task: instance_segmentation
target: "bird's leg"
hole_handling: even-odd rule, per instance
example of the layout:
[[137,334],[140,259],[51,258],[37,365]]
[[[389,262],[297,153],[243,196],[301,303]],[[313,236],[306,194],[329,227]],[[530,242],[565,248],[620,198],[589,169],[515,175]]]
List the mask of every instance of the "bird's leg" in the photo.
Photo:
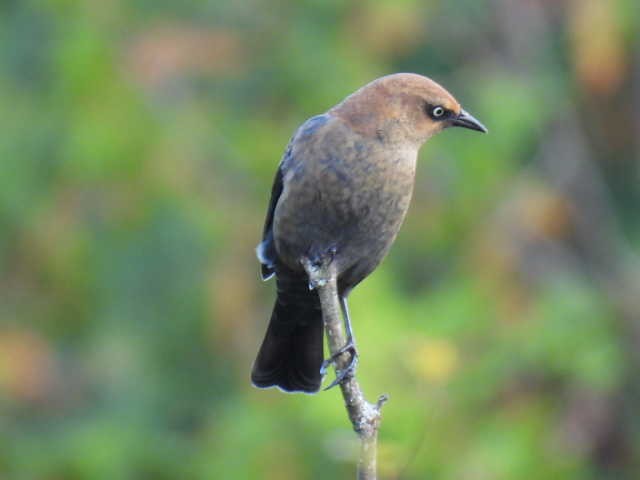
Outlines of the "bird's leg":
[[348,309],[347,298],[344,296],[339,296],[342,313],[345,324],[347,339],[346,344],[342,347],[328,359],[324,360],[321,366],[320,372],[322,376],[326,375],[329,366],[336,363],[337,359],[344,353],[348,352],[352,355],[347,366],[337,371],[336,379],[328,386],[324,390],[332,388],[339,384],[347,378],[354,375],[356,370],[359,355],[356,347]]

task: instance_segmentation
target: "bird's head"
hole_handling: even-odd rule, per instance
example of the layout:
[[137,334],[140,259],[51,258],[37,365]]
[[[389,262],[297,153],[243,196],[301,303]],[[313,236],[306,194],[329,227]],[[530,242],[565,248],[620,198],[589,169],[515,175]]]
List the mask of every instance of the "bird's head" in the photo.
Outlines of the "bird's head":
[[433,135],[448,127],[462,127],[487,133],[487,129],[476,119],[463,109],[453,96],[439,84],[424,76],[408,73],[400,73],[379,78],[361,88],[331,110],[331,113],[340,117],[359,133],[393,143],[408,143],[418,147]]

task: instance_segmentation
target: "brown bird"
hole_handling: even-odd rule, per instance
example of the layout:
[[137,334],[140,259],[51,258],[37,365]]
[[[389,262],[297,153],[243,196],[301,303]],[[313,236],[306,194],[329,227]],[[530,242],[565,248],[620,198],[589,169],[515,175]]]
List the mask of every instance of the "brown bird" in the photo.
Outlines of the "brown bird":
[[[276,173],[262,238],[256,252],[262,265],[262,278],[266,280],[276,274],[277,298],[267,331],[250,376],[254,385],[263,388],[275,386],[287,392],[317,392],[320,386],[323,374],[336,355],[323,363],[323,322],[318,295],[311,284],[301,263],[331,257],[337,274],[339,295],[349,342],[340,352],[351,352],[351,369],[355,367],[357,357],[347,307],[347,298],[352,289],[375,269],[390,249],[406,214],[412,194],[418,150],[430,137],[448,127],[459,126],[482,132],[488,131],[481,123],[461,108],[453,96],[431,79],[415,74],[401,73],[382,77],[364,86],[327,112],[307,120],[292,137]],[[345,371],[337,380],[339,382],[349,372]]]

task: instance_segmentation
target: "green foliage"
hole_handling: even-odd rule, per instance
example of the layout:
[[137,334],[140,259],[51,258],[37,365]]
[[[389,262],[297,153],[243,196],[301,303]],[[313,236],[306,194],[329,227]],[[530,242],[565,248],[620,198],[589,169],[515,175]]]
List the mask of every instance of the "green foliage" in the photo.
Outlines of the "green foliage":
[[0,477],[4,479],[83,479],[352,478],[356,444],[337,390],[309,396],[257,390],[249,385],[249,372],[273,303],[273,285],[259,283],[255,254],[275,167],[292,132],[305,119],[326,109],[369,80],[398,70],[428,74],[451,90],[491,130],[487,136],[451,130],[430,141],[421,156],[412,210],[388,260],[352,294],[351,305],[361,357],[359,375],[368,396],[389,392],[380,439],[380,469],[382,478],[487,479],[637,479],[640,460],[637,368],[638,279],[633,251],[638,247],[637,114],[629,104],[640,92],[630,75],[638,71],[636,6],[634,2],[516,2],[439,1],[365,2],[49,1],[4,2],[0,8]]

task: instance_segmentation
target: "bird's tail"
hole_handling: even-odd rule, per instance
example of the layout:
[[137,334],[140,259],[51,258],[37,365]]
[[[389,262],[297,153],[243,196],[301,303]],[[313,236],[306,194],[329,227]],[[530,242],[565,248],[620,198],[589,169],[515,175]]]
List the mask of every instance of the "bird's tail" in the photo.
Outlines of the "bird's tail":
[[323,327],[321,310],[317,292],[308,290],[306,278],[294,280],[278,275],[278,296],[265,337],[253,366],[251,377],[252,383],[259,388],[277,387],[288,392],[301,392],[314,393],[319,390],[321,383],[320,369],[323,359]]

